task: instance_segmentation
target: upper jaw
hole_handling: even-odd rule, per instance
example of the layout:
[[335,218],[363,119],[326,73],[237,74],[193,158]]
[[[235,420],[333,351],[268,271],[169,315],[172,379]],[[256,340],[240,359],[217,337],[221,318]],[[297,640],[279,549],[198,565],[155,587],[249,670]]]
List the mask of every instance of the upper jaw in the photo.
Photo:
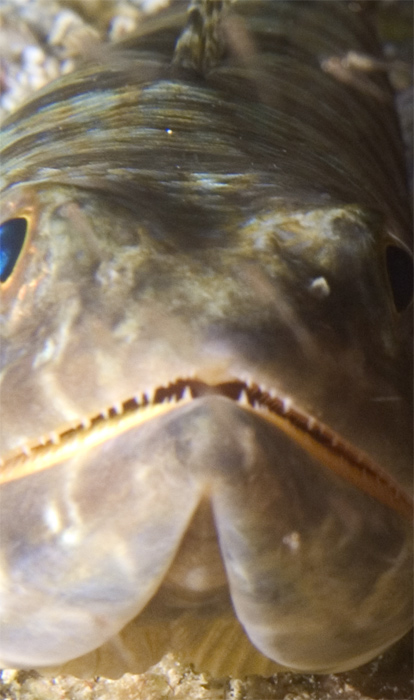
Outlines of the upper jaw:
[[234,378],[212,384],[195,377],[179,377],[165,385],[159,385],[146,392],[138,394],[103,409],[93,416],[85,416],[60,430],[55,430],[41,436],[37,440],[25,442],[1,460],[2,472],[0,481],[4,483],[51,467],[115,439],[119,440],[126,432],[139,430],[150,421],[157,425],[157,420],[166,413],[192,410],[190,406],[219,397],[218,412],[225,410],[221,403],[223,399],[237,405],[244,412],[259,414],[274,427],[276,443],[280,432],[285,435],[321,464],[408,519],[413,518],[413,505],[409,496],[393,477],[369,456],[314,416],[296,407],[289,397],[269,391],[255,383]]

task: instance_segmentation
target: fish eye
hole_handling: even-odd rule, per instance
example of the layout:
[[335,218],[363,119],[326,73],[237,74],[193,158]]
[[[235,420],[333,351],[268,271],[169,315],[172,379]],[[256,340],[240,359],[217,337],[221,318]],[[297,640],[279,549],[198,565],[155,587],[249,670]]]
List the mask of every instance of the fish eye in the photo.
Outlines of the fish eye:
[[21,252],[25,241],[28,226],[26,218],[13,218],[0,225],[0,282],[5,283],[11,276]]
[[402,312],[408,307],[412,300],[413,296],[413,261],[409,253],[404,249],[395,245],[389,245],[386,249],[386,267],[395,307],[398,312]]

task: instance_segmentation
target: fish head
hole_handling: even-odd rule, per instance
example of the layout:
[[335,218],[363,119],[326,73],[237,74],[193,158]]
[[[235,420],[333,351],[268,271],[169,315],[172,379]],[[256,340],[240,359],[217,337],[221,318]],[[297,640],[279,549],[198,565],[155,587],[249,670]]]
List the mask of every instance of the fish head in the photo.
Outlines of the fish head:
[[404,634],[411,625],[412,545],[411,528],[412,434],[410,336],[412,265],[399,204],[380,197],[390,180],[366,177],[371,150],[359,152],[359,135],[347,153],[342,134],[315,134],[312,114],[302,124],[292,117],[288,98],[280,115],[280,84],[268,101],[245,99],[246,85],[232,66],[205,78],[151,66],[133,59],[86,68],[40,96],[6,125],[5,182],[2,192],[2,322],[0,408],[1,415],[2,659],[11,666],[42,666],[61,663],[101,646],[163,593],[172,609],[199,610],[228,593],[236,615],[253,644],[266,656],[292,668],[319,672],[350,668],[369,660]]

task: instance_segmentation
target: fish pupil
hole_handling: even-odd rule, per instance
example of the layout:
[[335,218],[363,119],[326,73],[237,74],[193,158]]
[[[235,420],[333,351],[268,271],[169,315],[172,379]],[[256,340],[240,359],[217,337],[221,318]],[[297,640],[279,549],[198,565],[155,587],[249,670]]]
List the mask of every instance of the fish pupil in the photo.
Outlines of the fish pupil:
[[398,312],[404,311],[408,307],[412,300],[413,296],[413,262],[411,257],[407,251],[397,246],[389,245],[386,250],[386,261],[387,271],[393,297],[395,307]]
[[27,221],[23,218],[15,218],[4,222],[0,227],[0,282],[3,283],[7,281],[11,275],[18,259],[24,244],[27,230]]

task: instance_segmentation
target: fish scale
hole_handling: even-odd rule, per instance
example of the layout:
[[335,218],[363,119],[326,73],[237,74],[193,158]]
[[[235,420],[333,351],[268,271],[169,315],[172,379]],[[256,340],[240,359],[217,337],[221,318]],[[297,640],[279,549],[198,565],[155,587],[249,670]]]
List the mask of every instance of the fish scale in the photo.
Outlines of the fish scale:
[[[23,667],[61,665],[83,655],[79,663],[95,667],[95,651],[117,638],[119,658],[98,672],[140,671],[171,649],[217,672],[258,672],[272,662],[315,673],[351,668],[368,661],[402,636],[411,626],[412,555],[410,333],[412,265],[409,249],[409,210],[398,125],[376,42],[364,13],[348,3],[314,3],[250,0],[197,2],[177,3],[144,24],[139,34],[49,86],[4,123],[2,140],[2,274],[1,461],[1,660],[6,665]],[[214,649],[219,634],[230,646]]]

